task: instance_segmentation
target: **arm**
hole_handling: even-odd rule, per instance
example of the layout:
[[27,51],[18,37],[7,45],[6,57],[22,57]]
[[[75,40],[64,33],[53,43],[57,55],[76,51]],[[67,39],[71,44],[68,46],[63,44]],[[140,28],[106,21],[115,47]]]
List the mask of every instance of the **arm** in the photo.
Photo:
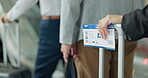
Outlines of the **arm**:
[[122,28],[123,30],[126,35],[127,40],[131,41],[135,41],[145,37],[148,37],[148,31],[147,33],[148,29],[148,4],[144,9],[140,10],[141,9],[138,9],[130,13],[123,16],[122,23]]
[[61,50],[63,54],[64,60],[67,62],[69,54],[70,54],[70,52],[73,42],[74,44],[77,40],[77,38],[79,34],[80,26],[78,22],[80,21],[80,17],[81,5],[80,7],[82,0],[62,0],[61,15],[61,19],[60,34],[60,43],[62,43]]
[[122,22],[122,28],[124,32],[126,35],[127,40],[131,41],[135,41],[145,37],[148,37],[147,29],[148,29],[148,5],[143,9],[142,10],[138,9],[136,10],[123,16],[121,15],[108,15],[104,18],[99,21],[98,26],[99,24],[99,29],[98,29],[101,34],[102,38],[106,39],[106,35],[109,34],[107,30],[106,31],[106,27],[110,24],[121,24]]
[[32,6],[36,4],[38,0],[18,0],[16,3],[7,14],[3,16],[3,21],[6,22],[10,22],[15,20],[16,19],[26,11],[32,7]]
[[76,37],[79,35],[80,25],[79,23],[81,14],[80,12],[81,10],[81,5],[80,7],[82,0],[62,0],[62,4],[61,15],[61,19],[60,34],[60,43],[68,44],[70,45],[76,42],[77,41]]

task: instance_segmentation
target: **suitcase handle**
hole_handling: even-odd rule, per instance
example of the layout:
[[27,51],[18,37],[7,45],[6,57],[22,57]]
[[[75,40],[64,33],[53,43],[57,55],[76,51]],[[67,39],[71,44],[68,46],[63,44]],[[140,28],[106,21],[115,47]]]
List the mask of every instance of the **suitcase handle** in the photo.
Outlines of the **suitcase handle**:
[[[124,35],[123,31],[121,27],[121,24],[115,24],[114,26],[118,33],[118,78],[124,78]],[[99,54],[99,78],[104,78],[104,50],[105,49],[101,48],[98,50],[100,51]]]
[[118,78],[124,78],[124,34],[122,28],[121,29],[121,24],[116,24],[115,27],[116,31],[117,29],[118,35]]
[[[3,51],[4,49],[3,54],[4,66],[6,66],[8,62],[7,56],[9,57],[10,60],[12,65],[15,67],[20,67],[21,66],[21,62],[20,64],[21,60],[20,56],[21,58],[20,46],[20,39],[19,34],[20,36],[19,32],[20,34],[19,29],[19,21],[17,20],[15,20],[16,25],[15,23],[15,28],[16,40],[15,38],[16,42],[15,40],[16,44],[16,47],[17,51],[16,49],[17,53],[17,57],[16,61],[14,59],[13,61],[11,56],[9,56],[8,55],[7,50],[7,40],[6,42],[7,36],[6,38],[7,32],[7,26],[5,23],[4,25],[3,29],[4,27],[3,32],[4,32],[3,35]],[[15,64],[15,62],[16,62],[18,64]]]

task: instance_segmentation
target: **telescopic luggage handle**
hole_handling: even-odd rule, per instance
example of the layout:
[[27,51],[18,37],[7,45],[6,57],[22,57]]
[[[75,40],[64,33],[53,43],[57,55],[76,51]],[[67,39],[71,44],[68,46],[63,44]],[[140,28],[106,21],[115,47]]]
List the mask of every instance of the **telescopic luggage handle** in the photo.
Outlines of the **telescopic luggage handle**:
[[[20,39],[19,34],[20,36],[19,32],[20,34],[19,29],[19,21],[17,20],[15,20],[15,33],[16,37],[15,38],[16,42],[15,40],[16,44],[16,50],[17,48],[16,52],[17,51],[16,55],[17,53],[17,58],[15,62],[15,59],[13,57],[9,56],[10,61],[13,66],[16,67],[20,67],[21,65],[20,61],[21,62],[20,58],[21,60],[20,55],[21,57],[20,46]],[[8,55],[7,50],[7,40],[6,42],[7,36],[7,25],[4,24],[4,25],[3,29],[4,27],[3,32],[3,54],[4,66],[6,66],[8,61],[7,56]],[[17,64],[15,64],[16,61]]]
[[[121,27],[121,24],[115,24],[114,26],[118,33],[118,78],[124,78],[124,35],[123,31]],[[101,48],[99,50],[99,78],[104,78],[104,50],[105,49]]]

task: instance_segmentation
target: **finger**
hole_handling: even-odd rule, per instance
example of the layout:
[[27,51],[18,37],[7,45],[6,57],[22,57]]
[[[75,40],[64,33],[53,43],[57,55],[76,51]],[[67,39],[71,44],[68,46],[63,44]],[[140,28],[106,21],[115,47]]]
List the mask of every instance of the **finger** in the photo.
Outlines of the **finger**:
[[103,28],[102,30],[104,34],[103,33],[104,37],[103,39],[106,39],[106,37],[108,34],[107,28]]
[[75,43],[73,46],[73,54],[77,54],[77,49]]
[[103,40],[105,36],[104,33],[101,33],[101,37]]
[[100,34],[101,32],[101,23],[98,24],[98,30]]
[[103,38],[104,39],[106,39],[106,36],[110,34],[109,33],[107,29],[106,25],[102,25],[101,30]]
[[71,50],[70,55],[73,56],[74,52],[72,47]]
[[73,59],[75,59],[79,56],[76,54],[74,56],[73,54]]
[[104,39],[107,39],[108,34],[109,36],[109,31],[106,29],[105,28],[106,38]]
[[74,47],[72,47],[71,50],[70,54],[71,54],[72,57],[75,53]]
[[102,37],[104,40],[105,34],[102,28],[100,30],[101,39]]
[[103,38],[102,34],[103,35],[101,28],[99,26],[99,29],[100,37]]
[[70,51],[71,49],[71,54],[73,57],[74,51],[74,44],[72,45]]
[[109,36],[109,31],[107,29],[107,24],[104,24],[102,30],[104,33],[104,37],[105,35],[104,39],[108,38],[107,37],[108,34]]
[[61,48],[61,52],[64,53],[64,48],[62,44]]
[[64,60],[67,64],[68,61],[66,57],[64,55],[63,57]]
[[110,34],[107,28],[104,30],[107,32],[105,32],[108,36]]
[[105,34],[102,34],[102,38],[105,39]]
[[73,56],[77,55],[77,52],[76,45],[74,44],[71,49],[71,55]]
[[68,61],[69,54],[65,53],[64,53],[63,57],[65,62],[67,63]]
[[104,24],[104,18],[99,21],[99,25],[98,29],[99,27],[99,32],[101,36],[101,38],[105,39],[105,31],[103,29],[105,28],[103,22]]
[[107,28],[108,24],[106,23],[107,24],[103,24],[102,27],[103,30],[108,36],[109,32],[107,30]]

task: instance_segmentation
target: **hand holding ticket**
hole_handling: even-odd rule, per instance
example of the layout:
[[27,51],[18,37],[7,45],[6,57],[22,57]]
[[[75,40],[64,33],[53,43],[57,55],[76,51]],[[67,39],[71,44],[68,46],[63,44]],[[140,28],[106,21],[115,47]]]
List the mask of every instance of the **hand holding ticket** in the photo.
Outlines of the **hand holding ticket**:
[[98,25],[96,24],[84,24],[83,26],[82,24],[84,39],[84,46],[95,47],[108,49],[115,50],[115,35],[114,26],[112,25],[108,26],[107,29],[109,33],[109,36],[108,34],[106,40],[102,39],[98,30]]

